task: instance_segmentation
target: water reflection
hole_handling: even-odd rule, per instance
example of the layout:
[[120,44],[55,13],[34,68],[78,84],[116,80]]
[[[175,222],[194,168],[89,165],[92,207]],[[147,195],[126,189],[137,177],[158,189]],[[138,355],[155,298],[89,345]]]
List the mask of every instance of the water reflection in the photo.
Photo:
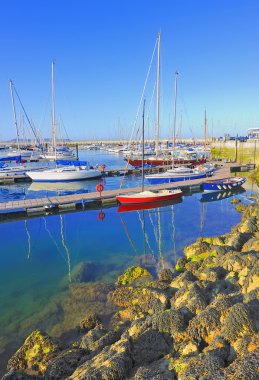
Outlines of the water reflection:
[[29,187],[27,191],[33,191],[38,192],[42,191],[51,192],[55,192],[59,194],[59,195],[63,194],[80,193],[86,193],[89,191],[88,188],[88,182],[84,181],[75,181],[73,182],[52,182],[54,183],[48,182],[32,182]]
[[236,190],[223,191],[215,192],[206,192],[202,193],[202,196],[200,200],[202,202],[211,202],[218,201],[231,197],[235,195],[241,194],[247,191],[242,187]]
[[[177,260],[177,248],[175,224],[175,205],[182,202],[182,198],[164,202],[135,205],[120,205],[118,209],[120,220],[129,243],[135,254],[139,257],[139,261],[146,266],[151,266],[158,270],[162,268],[172,268]],[[142,231],[142,247],[136,245],[133,238],[135,229]],[[134,216],[135,223],[130,225],[129,229],[127,225],[127,215],[130,211]],[[130,228],[134,227],[133,233],[130,232]],[[138,244],[140,239],[138,236]]]

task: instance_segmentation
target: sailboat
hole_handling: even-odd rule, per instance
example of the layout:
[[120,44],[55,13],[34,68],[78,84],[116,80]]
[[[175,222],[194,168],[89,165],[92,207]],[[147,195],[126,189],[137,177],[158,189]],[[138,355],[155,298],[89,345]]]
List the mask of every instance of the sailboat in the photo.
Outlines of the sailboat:
[[[74,165],[56,166],[55,168],[41,171],[31,171],[26,173],[33,181],[42,182],[59,182],[76,181],[90,179],[98,178],[102,176],[102,173],[98,170],[92,168],[85,162],[78,162],[72,164]],[[52,120],[53,142],[54,147],[56,160],[57,160],[56,134],[55,108],[54,89],[54,61],[52,61]]]
[[145,115],[145,99],[144,101],[143,107],[142,124],[142,191],[137,193],[125,195],[120,195],[116,196],[117,201],[121,204],[141,204],[158,202],[165,201],[180,197],[184,194],[182,192],[180,189],[166,190],[158,190],[156,191],[144,190],[144,155],[145,141],[144,137],[145,121],[144,117]]
[[[171,182],[191,180],[194,179],[204,178],[213,175],[214,167],[210,165],[205,165],[196,167],[193,169],[184,167],[179,167],[175,168],[175,163],[174,158],[175,148],[176,126],[176,108],[177,90],[178,72],[175,73],[174,90],[174,120],[173,135],[172,164],[172,168],[163,173],[154,174],[146,175],[147,180],[152,184],[171,183]],[[206,128],[206,121],[207,123],[206,116],[206,110],[205,113],[205,130]]]

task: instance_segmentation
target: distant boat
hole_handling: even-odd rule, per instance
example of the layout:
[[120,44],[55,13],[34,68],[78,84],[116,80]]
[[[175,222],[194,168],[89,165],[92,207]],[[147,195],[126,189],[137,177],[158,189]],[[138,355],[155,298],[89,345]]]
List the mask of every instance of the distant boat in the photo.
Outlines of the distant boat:
[[245,183],[246,179],[245,177],[230,177],[228,178],[221,179],[215,180],[209,180],[205,181],[202,185],[204,191],[213,191],[211,192],[217,191],[215,192],[223,191],[234,190],[241,186]]
[[[175,91],[174,98],[174,117],[173,140],[173,147],[172,152],[173,156],[172,163],[172,168],[163,173],[147,175],[144,177],[152,184],[159,184],[191,180],[203,178],[211,176],[213,174],[214,168],[212,165],[202,165],[194,168],[194,169],[183,167],[179,167],[177,168],[174,166],[175,162],[174,158],[176,129],[176,107],[177,87],[178,71],[175,74],[175,80],[174,87]],[[205,126],[206,124],[206,112],[205,114]]]

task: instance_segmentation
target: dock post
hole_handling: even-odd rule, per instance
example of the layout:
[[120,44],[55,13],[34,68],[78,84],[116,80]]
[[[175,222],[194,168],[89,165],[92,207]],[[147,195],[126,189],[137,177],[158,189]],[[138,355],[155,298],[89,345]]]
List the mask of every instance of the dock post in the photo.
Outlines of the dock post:
[[79,160],[78,147],[78,142],[76,145],[76,156],[77,162]]
[[235,161],[234,161],[236,164],[237,160],[237,149],[238,139],[238,135],[236,135],[235,142]]

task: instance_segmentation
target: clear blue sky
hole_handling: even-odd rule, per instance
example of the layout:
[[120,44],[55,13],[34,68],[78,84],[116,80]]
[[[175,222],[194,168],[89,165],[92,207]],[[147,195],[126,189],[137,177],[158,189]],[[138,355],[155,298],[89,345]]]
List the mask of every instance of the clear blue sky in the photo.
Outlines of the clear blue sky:
[[[103,138],[129,136],[132,128],[150,59],[158,32],[161,31],[161,133],[164,138],[169,135],[168,118],[173,112],[173,81],[175,69],[179,71],[178,121],[182,112],[182,132],[184,136],[202,136],[204,111],[206,106],[210,134],[213,126],[214,136],[225,133],[245,135],[248,127],[259,126],[259,0],[90,0],[1,0],[0,8],[0,139],[11,139],[15,134],[12,116],[9,79],[13,80],[29,116],[45,137],[51,137],[51,59],[55,60],[55,83],[57,120],[61,116],[70,138]],[[149,102],[155,78],[155,65],[152,70],[146,97]],[[153,125],[156,109],[152,105],[149,124]]]

